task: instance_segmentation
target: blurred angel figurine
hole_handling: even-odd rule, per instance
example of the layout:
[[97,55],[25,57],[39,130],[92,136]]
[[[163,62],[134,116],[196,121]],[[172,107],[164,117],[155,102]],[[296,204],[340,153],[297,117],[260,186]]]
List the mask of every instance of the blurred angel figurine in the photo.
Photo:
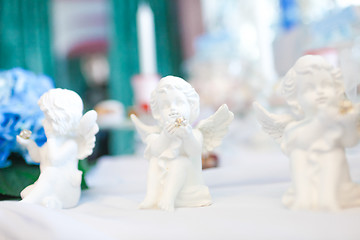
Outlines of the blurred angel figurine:
[[147,146],[145,152],[145,158],[149,159],[149,166],[147,188],[147,193],[144,201],[140,204],[140,208],[146,209],[151,208],[158,208],[169,211],[173,211],[175,207],[197,207],[210,205],[212,202],[208,187],[204,185],[202,177],[202,163],[201,156],[203,151],[209,151],[218,146],[227,132],[229,125],[233,119],[233,113],[229,111],[226,105],[221,106],[216,113],[199,123],[195,129],[191,124],[196,120],[199,114],[199,96],[190,84],[180,78],[172,76],[168,76],[161,79],[156,88],[152,93],[150,102],[153,118],[158,121],[158,126],[150,126],[143,124],[134,114],[131,117],[142,139]]
[[344,148],[356,145],[359,139],[359,105],[355,106],[346,98],[343,85],[342,76],[340,70],[332,66],[319,56],[306,55],[300,58],[284,77],[281,84],[281,90],[288,104],[292,111],[292,115],[278,115],[272,114],[256,103],[254,105],[258,119],[264,131],[274,138],[280,145],[284,153],[290,158],[291,164],[292,185],[284,195],[282,200],[284,205],[293,209],[330,210],[360,206],[360,186],[352,182]]
[[95,143],[95,135],[98,131],[98,127],[96,123],[97,114],[93,109],[82,116],[83,104],[81,99],[75,92],[64,89],[52,89],[41,96],[38,103],[45,116],[43,123],[44,130],[47,137],[47,141],[42,147],[38,147],[34,141],[29,138],[31,133],[23,130],[21,134],[17,137],[17,141],[28,149],[30,156],[33,161],[40,163],[40,175],[37,181],[33,184],[25,188],[21,193],[22,201],[25,202],[40,204],[50,208],[70,208],[76,206],[79,200],[81,191],[81,186],[82,172],[78,170],[78,160],[83,159],[91,154]]

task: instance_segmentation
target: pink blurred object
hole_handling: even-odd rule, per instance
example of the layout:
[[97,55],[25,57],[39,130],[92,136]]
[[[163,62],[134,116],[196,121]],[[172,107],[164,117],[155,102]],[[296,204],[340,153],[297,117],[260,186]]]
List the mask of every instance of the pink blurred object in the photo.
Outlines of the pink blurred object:
[[306,55],[319,55],[323,57],[324,59],[335,67],[338,67],[339,65],[339,61],[338,50],[333,48],[317,48],[319,49],[314,49],[306,51],[305,54]]
[[159,81],[160,77],[158,74],[149,74],[145,75],[139,74],[141,75],[135,75],[132,79],[132,84],[134,93],[135,101],[135,108],[140,111],[143,112],[148,113],[150,110],[150,101],[151,93],[156,87]]

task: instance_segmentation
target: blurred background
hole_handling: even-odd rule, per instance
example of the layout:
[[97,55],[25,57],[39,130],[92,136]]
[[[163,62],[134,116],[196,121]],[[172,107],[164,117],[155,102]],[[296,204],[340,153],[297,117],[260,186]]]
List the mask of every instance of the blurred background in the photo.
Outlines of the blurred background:
[[242,143],[261,147],[262,137],[251,131],[256,124],[251,115],[251,104],[255,99],[272,108],[276,108],[284,103],[278,95],[276,87],[280,79],[299,57],[305,54],[320,54],[343,70],[346,90],[351,100],[357,101],[360,71],[360,1],[356,0],[140,0],[0,0],[0,70],[21,67],[36,73],[50,76],[57,87],[75,90],[83,99],[86,109],[95,109],[99,114],[100,131],[93,159],[103,155],[135,154],[140,151],[137,146],[138,140],[128,119],[129,113],[136,113],[145,118],[148,114],[148,102],[149,94],[159,78],[168,75],[180,76],[190,82],[200,94],[202,117],[208,116],[222,104],[226,102],[237,118],[226,144],[236,145]]

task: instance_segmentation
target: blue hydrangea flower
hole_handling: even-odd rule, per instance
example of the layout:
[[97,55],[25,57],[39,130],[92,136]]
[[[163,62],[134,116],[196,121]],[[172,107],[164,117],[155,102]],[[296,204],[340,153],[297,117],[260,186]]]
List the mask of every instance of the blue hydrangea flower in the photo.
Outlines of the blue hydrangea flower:
[[24,129],[28,129],[32,131],[32,135],[31,138],[40,146],[46,142],[46,137],[41,122],[44,116],[42,112],[37,104],[38,100],[43,93],[54,87],[53,82],[49,77],[42,75],[37,75],[29,71],[24,70],[20,68],[15,68],[7,71],[0,71],[0,169],[12,165],[8,158],[11,152],[17,152],[21,154],[28,163],[33,163],[30,158],[27,152],[16,143],[16,136]]

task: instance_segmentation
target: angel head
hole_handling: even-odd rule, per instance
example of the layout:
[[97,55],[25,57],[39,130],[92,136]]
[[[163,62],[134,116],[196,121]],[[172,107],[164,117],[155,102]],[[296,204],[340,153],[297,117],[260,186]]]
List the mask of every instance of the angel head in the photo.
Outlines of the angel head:
[[199,114],[199,96],[191,85],[181,78],[172,76],[168,76],[161,79],[158,84],[155,90],[152,92],[151,97],[150,104],[152,112],[154,118],[162,124],[173,120],[171,116],[175,115],[179,115],[183,117],[188,120],[190,124],[194,122],[197,118]]
[[294,65],[287,73],[282,81],[281,88],[282,93],[286,99],[287,103],[293,108],[294,113],[298,116],[306,115],[315,113],[320,109],[326,107],[334,107],[339,106],[341,102],[345,98],[342,75],[339,69],[334,67],[326,61],[323,57],[314,55],[307,55],[298,59]]
[[74,135],[79,123],[82,116],[83,108],[83,104],[81,99],[79,95],[72,91],[64,89],[56,88],[58,89],[52,89],[42,95],[38,102],[40,109],[44,112],[45,118],[43,121],[43,125],[45,132],[47,136],[52,135]]

